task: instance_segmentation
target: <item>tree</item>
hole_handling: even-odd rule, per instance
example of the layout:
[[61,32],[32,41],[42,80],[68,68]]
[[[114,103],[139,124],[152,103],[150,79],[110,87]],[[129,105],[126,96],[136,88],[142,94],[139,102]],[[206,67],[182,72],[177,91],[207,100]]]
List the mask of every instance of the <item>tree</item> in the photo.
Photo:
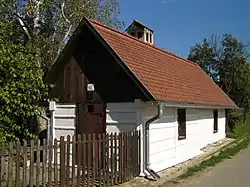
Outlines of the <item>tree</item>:
[[[244,114],[250,110],[250,70],[247,58],[248,57],[247,48],[244,44],[237,39],[233,37],[229,34],[225,34],[220,38],[217,36],[213,35],[210,40],[208,39],[204,39],[202,44],[198,43],[193,48],[192,46],[188,59],[195,62],[199,64],[204,71],[208,74],[239,107],[243,109]],[[232,113],[236,112],[231,111]],[[231,118],[238,119],[233,117]]]
[[35,59],[36,52],[31,43],[26,43],[25,45],[21,42],[23,39],[11,22],[6,22],[0,21],[0,27],[2,28],[0,31],[0,57],[1,55],[0,64],[0,134],[4,135],[5,141],[9,141],[18,138],[22,139],[24,138],[28,139],[33,137],[31,127],[34,127],[35,120],[36,116],[40,113],[41,109],[36,101],[42,100],[42,98],[46,97],[48,86],[45,85],[42,78],[43,76],[43,72],[39,64]]
[[0,70],[0,134],[8,135],[6,140],[16,138],[31,138],[30,123],[34,128],[34,118],[39,114],[42,109],[39,105],[38,102],[46,100],[48,92],[48,86],[43,81],[44,76],[57,57],[60,52],[79,23],[84,16],[97,20],[112,27],[121,28],[124,24],[118,20],[119,8],[119,0],[76,0],[72,1],[64,0],[0,0],[0,55],[1,57]]
[[119,28],[123,27],[123,23],[119,21],[118,16],[120,9],[119,0],[76,0],[72,1],[62,0],[17,0],[13,1],[5,0],[0,1],[0,19],[12,21],[18,26],[20,31],[25,36],[23,42],[32,41],[37,50],[37,56],[40,61],[44,71],[47,71],[56,58],[79,23],[81,19],[85,16],[99,21],[112,27]]

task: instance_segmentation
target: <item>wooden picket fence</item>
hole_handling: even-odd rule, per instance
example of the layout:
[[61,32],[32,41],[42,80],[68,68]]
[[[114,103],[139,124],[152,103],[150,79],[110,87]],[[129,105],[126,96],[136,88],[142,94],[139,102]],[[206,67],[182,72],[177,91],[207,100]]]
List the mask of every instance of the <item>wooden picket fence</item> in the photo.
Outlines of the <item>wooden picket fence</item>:
[[131,179],[139,175],[140,169],[140,134],[137,130],[133,132],[106,134],[86,134],[70,137],[61,137],[60,140],[55,139],[54,142],[46,142],[46,139],[42,142],[33,140],[29,142],[24,141],[21,146],[20,142],[14,144],[10,142],[7,146],[2,145],[0,156],[1,156],[1,183],[0,181],[1,187],[6,186],[16,186],[20,187],[33,186],[56,186],[61,187],[78,186],[110,186],[122,183]]

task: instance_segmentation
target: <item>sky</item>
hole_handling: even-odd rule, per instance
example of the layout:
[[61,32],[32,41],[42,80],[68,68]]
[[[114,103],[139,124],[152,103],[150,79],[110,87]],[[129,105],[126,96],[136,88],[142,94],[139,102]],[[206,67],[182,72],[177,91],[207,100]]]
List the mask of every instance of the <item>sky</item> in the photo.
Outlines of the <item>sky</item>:
[[250,0],[120,0],[121,10],[120,19],[125,22],[125,28],[135,19],[140,21],[146,25],[154,31],[154,44],[157,46],[167,50],[185,58],[187,57],[192,46],[194,46],[197,42],[201,42],[205,38],[210,38],[212,34],[216,34],[221,35],[225,33],[230,33],[235,37],[245,43],[250,43]]

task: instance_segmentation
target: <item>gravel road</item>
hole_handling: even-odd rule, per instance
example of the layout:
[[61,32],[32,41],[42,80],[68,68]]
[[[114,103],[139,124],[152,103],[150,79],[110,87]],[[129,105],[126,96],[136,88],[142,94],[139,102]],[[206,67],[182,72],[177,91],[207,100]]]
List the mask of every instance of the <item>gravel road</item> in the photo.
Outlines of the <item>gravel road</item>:
[[194,176],[184,180],[180,181],[176,184],[172,183],[167,183],[161,187],[250,187],[250,147],[246,148],[248,149],[243,150],[235,156],[220,163],[213,167],[196,174]]

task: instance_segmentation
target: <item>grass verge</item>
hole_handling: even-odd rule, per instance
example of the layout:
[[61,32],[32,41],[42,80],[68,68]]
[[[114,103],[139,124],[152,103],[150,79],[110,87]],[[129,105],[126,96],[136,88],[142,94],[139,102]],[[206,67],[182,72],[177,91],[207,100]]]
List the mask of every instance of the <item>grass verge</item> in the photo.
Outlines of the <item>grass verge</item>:
[[211,167],[220,162],[237,154],[240,150],[247,148],[250,144],[250,116],[248,116],[248,118],[245,124],[239,125],[235,130],[235,138],[236,138],[234,142],[230,144],[231,145],[218,153],[220,154],[215,155],[208,159],[203,161],[197,165],[191,167],[183,174],[178,177],[177,180],[179,179],[183,179],[187,178],[204,169],[208,167]]

